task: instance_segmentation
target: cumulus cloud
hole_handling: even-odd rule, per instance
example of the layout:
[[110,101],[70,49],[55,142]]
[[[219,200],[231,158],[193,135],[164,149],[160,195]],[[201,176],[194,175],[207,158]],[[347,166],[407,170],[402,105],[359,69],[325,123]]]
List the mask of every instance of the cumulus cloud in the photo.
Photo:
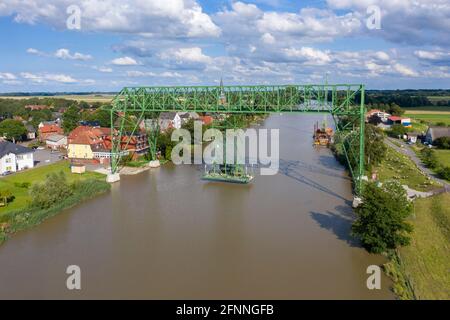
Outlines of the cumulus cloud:
[[52,74],[50,73],[38,74],[27,72],[23,72],[19,75],[24,79],[31,81],[32,83],[39,84],[45,83],[49,81],[51,82],[55,82],[65,84],[67,84],[80,83],[85,81],[80,81],[68,75],[62,74]]
[[191,47],[187,48],[170,49],[161,53],[160,53],[159,57],[164,60],[170,60],[174,61],[179,64],[187,63],[187,64],[191,63],[196,64],[208,64],[212,62],[212,58],[206,55],[202,52],[202,48],[198,47]]
[[103,73],[112,73],[113,71],[113,69],[109,67],[103,66],[94,66],[92,67],[95,71],[96,70]]
[[0,79],[5,80],[15,80],[17,78],[14,74],[6,72],[4,73],[0,72]]
[[[122,33],[140,33],[148,36],[157,37],[163,34],[168,37],[214,37],[220,35],[220,28],[214,24],[208,15],[204,13],[201,6],[194,0],[124,0],[119,2],[114,0],[80,0],[75,3],[81,10],[82,18],[82,31],[102,31]],[[50,1],[45,0],[3,0],[0,6],[0,15],[13,15],[16,22],[32,24],[45,23],[61,29],[65,29],[67,17],[66,9],[75,2],[71,0]]]
[[126,57],[122,57],[114,59],[111,62],[111,64],[119,66],[132,66],[140,64],[135,60],[135,59],[128,56],[124,56]]
[[127,76],[130,77],[154,77],[173,78],[180,78],[183,76],[179,73],[175,72],[169,72],[169,71],[158,73],[153,72],[133,71],[127,71]]
[[414,55],[421,61],[433,64],[450,64],[450,52],[446,52],[437,50],[437,51],[416,50],[415,52],[414,50]]
[[60,59],[62,59],[67,60],[65,59],[74,60],[80,60],[84,61],[92,59],[92,56],[87,54],[83,54],[78,52],[71,54],[69,49],[61,48],[62,49],[58,49],[55,53],[54,56]]
[[344,9],[353,11],[362,17],[367,17],[366,11],[369,5],[375,5],[379,7],[381,11],[381,30],[366,30],[366,35],[380,36],[389,41],[396,43],[404,43],[416,45],[430,44],[446,46],[450,46],[450,37],[448,37],[448,31],[450,28],[450,2],[447,0],[374,0],[327,0],[327,3],[331,9]]

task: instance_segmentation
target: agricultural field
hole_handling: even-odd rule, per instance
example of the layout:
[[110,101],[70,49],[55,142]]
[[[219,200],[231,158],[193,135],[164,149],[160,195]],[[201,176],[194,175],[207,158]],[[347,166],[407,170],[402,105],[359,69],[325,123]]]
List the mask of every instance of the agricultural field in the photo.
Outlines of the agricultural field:
[[450,193],[444,193],[427,198],[417,199],[414,203],[414,214],[410,221],[413,225],[414,229],[410,246],[401,248],[399,253],[407,276],[413,287],[415,294],[418,299],[448,299],[450,296],[450,274],[449,270],[450,262],[450,218]]
[[88,103],[94,103],[96,102],[107,103],[111,102],[114,97],[114,95],[99,95],[94,94],[90,95],[68,95],[46,96],[0,96],[0,99],[11,99],[18,100],[36,98],[40,99],[47,98],[63,99],[77,101],[77,102],[84,101]]
[[421,121],[429,125],[434,125],[438,123],[445,123],[446,125],[450,125],[450,107],[430,107],[430,109],[426,109],[422,108],[412,109],[407,109],[404,116],[409,117],[417,121]]
[[8,176],[0,178],[0,190],[9,190],[15,198],[8,206],[0,208],[0,220],[1,222],[1,217],[4,213],[26,207],[30,198],[28,192],[29,188],[19,184],[27,183],[31,184],[37,181],[38,182],[44,181],[46,177],[49,173],[63,171],[66,175],[69,183],[78,180],[92,178],[104,181],[105,177],[101,174],[93,172],[87,172],[81,175],[70,173],[70,165],[68,161],[61,161],[56,163],[28,170]]

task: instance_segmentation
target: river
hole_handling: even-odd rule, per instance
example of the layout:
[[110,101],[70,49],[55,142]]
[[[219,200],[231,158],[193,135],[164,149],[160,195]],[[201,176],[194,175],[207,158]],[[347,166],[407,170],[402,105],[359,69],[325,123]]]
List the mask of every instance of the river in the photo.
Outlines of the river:
[[[203,170],[200,166],[174,166],[170,164],[135,176],[127,176],[112,187],[112,191],[68,210],[32,229],[15,235],[0,247],[0,299],[21,298],[45,299],[49,298],[70,299],[88,298],[161,299],[390,299],[395,298],[389,289],[390,282],[383,274],[381,290],[368,290],[366,286],[366,269],[369,265],[384,263],[384,257],[368,254],[349,233],[352,218],[351,199],[351,182],[346,171],[334,158],[329,149],[312,147],[313,124],[317,120],[322,122],[323,116],[299,115],[273,115],[264,122],[265,128],[280,128],[280,172],[274,176],[257,176],[250,185],[210,183],[200,180]],[[81,269],[81,290],[68,291],[66,287],[67,265],[78,265]]]

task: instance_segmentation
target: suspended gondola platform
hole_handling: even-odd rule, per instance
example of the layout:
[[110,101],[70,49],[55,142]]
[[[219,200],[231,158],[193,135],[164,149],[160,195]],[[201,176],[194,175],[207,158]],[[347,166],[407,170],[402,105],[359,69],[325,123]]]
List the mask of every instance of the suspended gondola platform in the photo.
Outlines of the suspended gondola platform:
[[205,174],[202,178],[202,180],[208,181],[221,182],[229,183],[246,184],[250,183],[253,179],[253,176],[250,175],[240,176],[231,175],[218,173],[207,173],[209,174]]

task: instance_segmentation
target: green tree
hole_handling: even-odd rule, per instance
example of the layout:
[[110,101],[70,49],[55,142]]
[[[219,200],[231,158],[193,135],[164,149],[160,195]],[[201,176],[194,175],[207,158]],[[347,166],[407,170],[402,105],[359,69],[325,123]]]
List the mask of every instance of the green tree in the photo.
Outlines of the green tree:
[[85,113],[86,115],[84,120],[91,121],[98,121],[101,127],[110,127],[111,125],[111,116],[109,111],[103,109],[99,109],[94,112],[95,113],[89,114],[90,113]]
[[407,199],[406,192],[398,182],[394,181],[384,183],[380,188],[375,182],[366,184],[362,198],[362,203],[356,210],[357,219],[352,226],[352,234],[360,239],[364,248],[373,253],[381,253],[403,246],[408,245],[410,241],[409,235],[412,231],[412,226],[406,220],[410,215],[412,211],[412,206]]
[[44,209],[49,208],[53,205],[63,200],[69,196],[72,195],[73,191],[70,185],[67,181],[66,176],[61,170],[59,173],[53,172],[48,175],[43,183],[34,183],[30,189],[29,193],[31,197],[31,201],[30,206],[34,208]]
[[80,112],[78,108],[74,106],[70,106],[63,115],[63,128],[66,134],[70,132],[78,126],[81,119],[81,117]]
[[0,123],[0,135],[6,137],[6,139],[13,141],[17,140],[22,141],[25,136],[26,136],[27,130],[23,123],[20,121],[15,120],[11,119],[7,119],[1,122]]
[[365,126],[365,161],[368,171],[373,166],[379,165],[384,158],[386,154],[387,148],[384,142],[384,136],[381,129],[369,124]]

